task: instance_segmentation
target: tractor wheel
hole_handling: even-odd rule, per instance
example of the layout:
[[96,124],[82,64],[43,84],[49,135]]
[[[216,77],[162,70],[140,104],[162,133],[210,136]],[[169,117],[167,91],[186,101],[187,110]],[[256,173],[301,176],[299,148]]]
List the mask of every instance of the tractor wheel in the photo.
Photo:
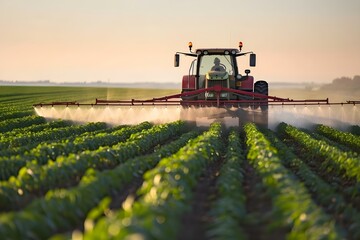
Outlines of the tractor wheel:
[[[255,82],[254,87],[254,93],[257,93],[262,94],[268,96],[268,83],[265,81],[262,80],[260,81]],[[260,107],[262,111],[264,111],[268,109],[268,99],[258,98],[253,98],[256,100],[266,100],[266,102],[260,104]]]

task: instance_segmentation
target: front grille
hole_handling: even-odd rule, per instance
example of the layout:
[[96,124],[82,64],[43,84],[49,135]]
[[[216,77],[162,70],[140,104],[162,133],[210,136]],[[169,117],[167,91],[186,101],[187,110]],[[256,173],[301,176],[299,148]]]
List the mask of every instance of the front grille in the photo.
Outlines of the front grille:
[[[229,88],[228,83],[229,82],[226,78],[225,80],[207,80],[207,88],[213,87],[217,85],[221,85],[221,87],[228,88]],[[205,95],[205,99],[212,100],[216,99],[216,93],[214,92],[206,92]],[[228,96],[220,96],[220,99],[229,99],[229,94],[226,95]]]
[[207,87],[212,87],[216,85],[221,85],[223,87],[229,88],[228,83],[227,85],[228,81],[226,80],[207,80]]

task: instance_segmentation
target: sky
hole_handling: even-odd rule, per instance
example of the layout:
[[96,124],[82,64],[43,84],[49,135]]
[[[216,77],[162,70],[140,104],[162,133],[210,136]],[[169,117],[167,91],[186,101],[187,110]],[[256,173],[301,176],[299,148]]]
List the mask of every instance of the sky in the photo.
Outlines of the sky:
[[208,0],[59,0],[0,0],[0,80],[19,81],[49,80],[55,82],[92,82],[96,81],[111,82],[181,82],[182,75],[187,74],[191,58],[181,56],[180,68],[173,67],[175,51],[188,52],[188,42],[192,40],[194,49],[210,47],[219,48],[226,47],[237,48],[240,40],[244,43],[243,51],[252,51],[257,54],[257,66],[249,68],[248,63],[248,59],[241,59],[242,69],[250,68],[251,74],[258,80],[295,83],[302,82],[327,83],[338,77],[360,75],[360,0],[229,0],[216,1]]

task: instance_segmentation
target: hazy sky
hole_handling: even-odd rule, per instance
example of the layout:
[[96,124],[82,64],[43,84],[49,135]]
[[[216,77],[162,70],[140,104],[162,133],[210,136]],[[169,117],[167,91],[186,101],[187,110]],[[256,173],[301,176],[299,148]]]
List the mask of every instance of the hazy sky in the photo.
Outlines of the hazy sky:
[[[243,51],[254,51],[257,55],[257,67],[251,69],[254,79],[266,79],[269,83],[280,81],[297,82],[302,81],[329,82],[338,77],[347,76],[351,77],[360,74],[360,0],[224,0],[220,1],[202,0],[63,0],[0,0],[0,80],[49,80],[57,82],[93,81],[130,82],[158,81],[163,82],[180,82],[182,75],[187,73],[189,58],[183,57],[180,68],[173,68],[173,56],[176,51],[188,51],[187,42],[192,41],[195,49],[205,47],[237,47],[240,40],[244,43]],[[242,69],[248,68],[246,60]]]

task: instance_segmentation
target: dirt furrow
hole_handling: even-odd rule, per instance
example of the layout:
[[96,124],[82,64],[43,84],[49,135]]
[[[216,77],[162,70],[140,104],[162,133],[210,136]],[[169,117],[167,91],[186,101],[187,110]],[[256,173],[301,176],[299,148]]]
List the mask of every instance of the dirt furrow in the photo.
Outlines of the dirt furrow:
[[214,199],[216,195],[216,180],[219,173],[220,168],[223,163],[224,159],[221,159],[215,162],[214,162],[207,167],[204,172],[199,179],[196,187],[193,193],[193,199],[191,203],[191,211],[183,215],[182,220],[182,227],[179,232],[178,240],[197,240],[206,239],[205,233],[206,231],[206,227],[210,222],[211,220],[208,214],[211,204]]

